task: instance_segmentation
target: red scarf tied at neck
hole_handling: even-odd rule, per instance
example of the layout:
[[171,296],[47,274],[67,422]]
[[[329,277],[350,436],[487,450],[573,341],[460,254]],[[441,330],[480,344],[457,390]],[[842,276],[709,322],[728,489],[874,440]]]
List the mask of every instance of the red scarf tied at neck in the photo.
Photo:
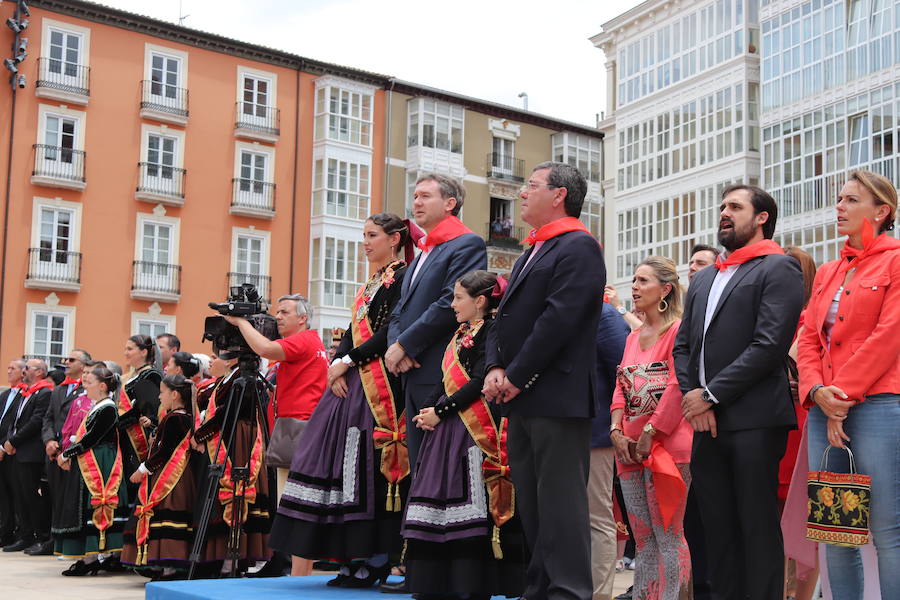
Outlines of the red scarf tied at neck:
[[770,239],[767,239],[745,246],[734,251],[725,259],[720,255],[714,265],[717,270],[722,271],[728,267],[734,265],[741,265],[748,261],[762,256],[775,254],[784,255],[783,249],[776,243]]
[[590,234],[590,232],[579,219],[572,217],[563,217],[547,224],[537,229],[533,229],[522,242],[532,246],[539,241],[545,241],[571,231],[583,231]]
[[461,220],[451,215],[446,217],[429,233],[418,240],[417,245],[422,251],[429,251],[431,248],[452,240],[464,234],[474,232],[464,225]]
[[23,391],[23,395],[31,397],[30,396],[41,389],[48,388],[53,389],[54,385],[50,382],[43,379],[28,387]]

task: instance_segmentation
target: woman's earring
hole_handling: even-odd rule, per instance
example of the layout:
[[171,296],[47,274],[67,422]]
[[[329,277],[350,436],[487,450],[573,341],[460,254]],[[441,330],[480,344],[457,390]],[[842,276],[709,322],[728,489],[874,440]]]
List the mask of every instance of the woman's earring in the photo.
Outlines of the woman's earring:
[[667,311],[669,307],[668,302],[664,299],[662,299],[659,303],[658,307],[657,308],[658,312],[663,313]]

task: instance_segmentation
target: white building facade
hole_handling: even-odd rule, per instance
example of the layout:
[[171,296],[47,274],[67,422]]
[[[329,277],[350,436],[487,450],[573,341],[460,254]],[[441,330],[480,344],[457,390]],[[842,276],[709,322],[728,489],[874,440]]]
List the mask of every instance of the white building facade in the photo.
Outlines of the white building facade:
[[753,0],[716,0],[704,2],[649,0],[607,23],[591,41],[607,55],[607,109],[600,127],[606,137],[604,195],[606,202],[606,255],[609,280],[626,302],[630,299],[629,285],[636,265],[649,254],[671,257],[685,277],[692,245],[699,243],[715,244],[721,190],[729,184],[739,182],[758,184],[760,177],[759,37],[757,1]]
[[837,196],[849,170],[868,169],[883,174],[898,185],[897,116],[900,111],[900,3],[889,0],[762,0],[760,15],[762,38],[761,82],[763,165],[762,182],[779,203],[779,222],[775,240],[785,245],[797,245],[809,251],[818,264],[837,258],[844,239],[837,235],[834,208]]

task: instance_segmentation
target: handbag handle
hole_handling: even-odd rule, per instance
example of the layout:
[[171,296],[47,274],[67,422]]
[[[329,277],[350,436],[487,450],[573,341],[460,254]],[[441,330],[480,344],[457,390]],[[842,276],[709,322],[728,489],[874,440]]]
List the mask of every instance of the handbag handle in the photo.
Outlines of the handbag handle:
[[[856,474],[855,463],[854,457],[852,452],[848,446],[844,448],[849,455],[850,467],[850,474]],[[824,471],[826,470],[827,458],[829,452],[832,447],[831,445],[828,445],[825,450],[823,454],[822,460],[820,466],[820,472]]]

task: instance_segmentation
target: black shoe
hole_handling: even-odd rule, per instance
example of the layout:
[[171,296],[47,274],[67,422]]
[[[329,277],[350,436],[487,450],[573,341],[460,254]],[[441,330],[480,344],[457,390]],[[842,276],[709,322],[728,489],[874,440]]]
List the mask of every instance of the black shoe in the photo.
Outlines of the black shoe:
[[17,541],[16,537],[13,535],[7,535],[0,538],[0,548],[11,545]]
[[633,590],[633,586],[631,586],[623,593],[615,596],[615,600],[632,600]]
[[248,573],[245,577],[252,578],[256,578],[279,577],[284,576],[285,566],[285,561],[283,557],[280,553],[275,553],[265,564],[261,569],[253,573]]
[[345,565],[349,570],[348,574],[339,573],[336,577],[326,582],[326,586],[331,587],[343,587],[345,582],[351,578],[355,573],[359,567],[358,565]]
[[52,539],[41,542],[37,542],[24,551],[25,554],[33,556],[46,556],[53,555],[54,551],[54,543]]
[[368,571],[368,575],[363,578],[358,577],[355,575],[349,577],[339,585],[340,587],[347,588],[361,589],[373,587],[378,581],[384,585],[391,568],[388,563],[381,567],[373,567],[366,565],[361,565],[358,571],[364,568]]
[[99,562],[99,568],[110,573],[118,573],[125,572],[129,569],[123,566],[118,556],[113,556],[105,560]]
[[82,560],[78,560],[67,569],[61,573],[64,576],[82,576],[90,574],[96,576],[100,569],[100,561],[94,561],[90,563],[86,563]]
[[34,539],[28,538],[30,539],[21,539],[12,544],[3,547],[3,552],[17,552],[22,551],[30,547],[35,543]]
[[383,593],[396,594],[408,594],[409,591],[405,577],[402,581],[395,583],[382,582],[378,590]]

